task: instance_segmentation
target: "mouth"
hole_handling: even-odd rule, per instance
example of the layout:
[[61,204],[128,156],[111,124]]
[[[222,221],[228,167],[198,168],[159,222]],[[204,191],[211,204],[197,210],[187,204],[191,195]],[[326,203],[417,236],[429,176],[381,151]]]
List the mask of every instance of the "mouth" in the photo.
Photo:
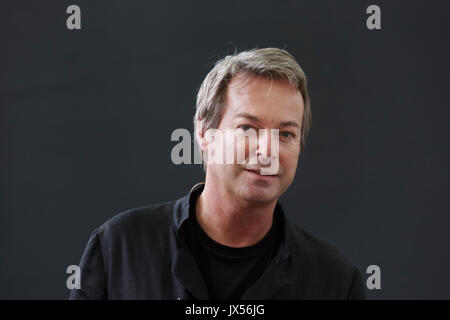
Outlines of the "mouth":
[[261,172],[261,169],[244,169],[244,170],[252,175],[252,176],[260,178],[268,178],[266,179],[274,178],[278,176],[277,174],[265,174]]

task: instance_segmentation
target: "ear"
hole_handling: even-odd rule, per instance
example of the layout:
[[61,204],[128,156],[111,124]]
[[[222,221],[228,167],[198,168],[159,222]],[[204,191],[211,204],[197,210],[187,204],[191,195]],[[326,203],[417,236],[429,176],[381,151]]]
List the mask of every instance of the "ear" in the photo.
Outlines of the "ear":
[[205,136],[204,123],[203,119],[199,118],[201,119],[196,120],[195,131],[195,136],[199,147],[202,152],[202,153],[206,152],[206,145]]

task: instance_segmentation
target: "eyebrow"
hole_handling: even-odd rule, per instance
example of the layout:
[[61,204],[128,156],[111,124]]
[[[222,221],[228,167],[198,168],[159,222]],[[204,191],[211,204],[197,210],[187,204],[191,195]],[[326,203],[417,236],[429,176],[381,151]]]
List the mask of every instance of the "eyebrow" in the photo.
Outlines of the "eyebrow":
[[[252,115],[248,113],[243,112],[236,114],[236,116],[238,119],[239,117],[248,119],[258,123],[262,122],[261,121],[261,120],[255,116]],[[299,128],[300,127],[298,123],[294,121],[286,121],[279,123],[279,128],[291,126]]]

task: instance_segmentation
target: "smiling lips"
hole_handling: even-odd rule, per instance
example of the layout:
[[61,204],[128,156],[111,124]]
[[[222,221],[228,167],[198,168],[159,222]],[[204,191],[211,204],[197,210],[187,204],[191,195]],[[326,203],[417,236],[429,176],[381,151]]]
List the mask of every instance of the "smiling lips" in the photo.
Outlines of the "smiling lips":
[[255,169],[245,168],[245,171],[249,172],[255,175],[262,177],[275,177],[278,175],[274,174],[261,174],[261,169]]

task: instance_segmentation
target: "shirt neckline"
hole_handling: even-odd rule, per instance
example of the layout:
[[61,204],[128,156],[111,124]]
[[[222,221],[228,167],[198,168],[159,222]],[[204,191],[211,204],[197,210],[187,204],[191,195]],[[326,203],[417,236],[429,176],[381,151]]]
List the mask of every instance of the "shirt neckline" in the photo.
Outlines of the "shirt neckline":
[[277,243],[276,235],[280,224],[280,208],[278,202],[276,205],[274,210],[272,224],[269,230],[262,239],[253,245],[244,247],[232,247],[221,244],[210,237],[202,228],[197,219],[195,211],[196,206],[196,202],[203,188],[199,188],[195,190],[190,202],[189,211],[189,218],[191,226],[193,227],[194,233],[201,244],[211,252],[222,257],[234,259],[250,258],[262,254],[267,251],[271,251],[273,244],[276,245]]

